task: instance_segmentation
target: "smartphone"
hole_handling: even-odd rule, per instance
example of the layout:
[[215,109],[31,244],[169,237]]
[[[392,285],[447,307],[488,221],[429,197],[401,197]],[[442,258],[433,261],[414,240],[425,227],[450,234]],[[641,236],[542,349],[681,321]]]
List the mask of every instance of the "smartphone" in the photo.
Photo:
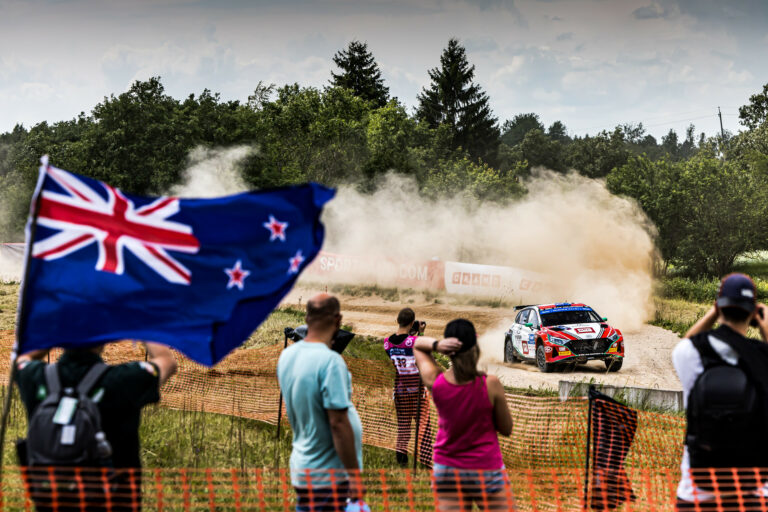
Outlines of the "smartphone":
[[750,325],[753,327],[757,327],[758,323],[757,318],[759,317],[760,320],[763,320],[763,311],[765,311],[762,308],[758,309],[756,317],[751,320]]

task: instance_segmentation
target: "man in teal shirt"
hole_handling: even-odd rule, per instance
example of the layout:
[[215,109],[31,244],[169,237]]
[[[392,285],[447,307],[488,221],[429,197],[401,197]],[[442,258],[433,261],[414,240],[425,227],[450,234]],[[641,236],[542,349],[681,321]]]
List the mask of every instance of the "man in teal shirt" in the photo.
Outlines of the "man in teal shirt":
[[362,424],[352,402],[351,377],[342,356],[330,349],[333,339],[341,324],[340,304],[337,298],[327,294],[319,294],[308,301],[306,314],[307,334],[303,341],[295,343],[283,352],[278,361],[277,374],[293,433],[293,446],[290,461],[292,483],[297,493],[297,511],[343,511],[347,498],[362,499],[363,491],[359,476],[362,465]]

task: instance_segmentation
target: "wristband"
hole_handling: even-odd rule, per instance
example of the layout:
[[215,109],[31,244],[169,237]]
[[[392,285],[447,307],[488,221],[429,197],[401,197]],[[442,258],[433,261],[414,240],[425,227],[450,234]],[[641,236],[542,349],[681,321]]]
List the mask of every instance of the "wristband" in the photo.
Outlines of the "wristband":
[[437,340],[435,340],[432,345],[432,350],[433,352],[437,352],[437,348],[439,341]]

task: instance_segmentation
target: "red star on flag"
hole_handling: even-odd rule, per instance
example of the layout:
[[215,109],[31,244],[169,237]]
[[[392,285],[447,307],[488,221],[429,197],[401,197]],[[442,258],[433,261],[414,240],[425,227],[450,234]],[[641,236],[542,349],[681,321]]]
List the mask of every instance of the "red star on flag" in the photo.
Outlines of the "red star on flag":
[[290,266],[287,274],[293,274],[298,273],[300,265],[304,262],[305,259],[302,254],[301,250],[298,250],[295,256],[289,259]]
[[229,281],[227,285],[227,289],[237,286],[239,290],[243,290],[244,286],[244,280],[249,276],[251,272],[242,268],[241,260],[237,260],[237,261],[232,269],[227,268],[224,269],[225,273],[229,276]]
[[285,235],[285,231],[289,224],[286,222],[281,222],[276,219],[270,214],[268,222],[263,223],[263,226],[268,229],[271,233],[270,237],[270,241],[274,241],[275,239],[279,239],[282,241],[286,241]]

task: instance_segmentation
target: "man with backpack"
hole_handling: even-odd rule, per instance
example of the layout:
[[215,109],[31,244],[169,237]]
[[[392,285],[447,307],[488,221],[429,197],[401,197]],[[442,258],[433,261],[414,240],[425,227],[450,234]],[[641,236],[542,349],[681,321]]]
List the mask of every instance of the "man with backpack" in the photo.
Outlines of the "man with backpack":
[[[141,506],[141,492],[139,441],[140,410],[146,405],[160,401],[159,388],[176,372],[177,364],[171,351],[163,345],[146,343],[147,361],[126,363],[112,366],[104,363],[101,356],[105,345],[80,349],[66,349],[56,363],[46,364],[42,361],[48,353],[47,349],[18,356],[15,378],[28,415],[27,439],[19,443],[18,450],[21,465],[27,467],[25,482],[38,510],[87,510],[138,511]],[[52,474],[48,467],[57,468]]]
[[[754,282],[747,275],[735,273],[722,278],[715,305],[686,332],[685,338],[673,349],[672,360],[682,385],[687,417],[687,429],[681,467],[681,478],[677,492],[677,510],[728,510],[741,504],[741,510],[763,510],[766,502],[768,475],[756,473],[755,468],[768,468],[768,445],[764,442],[768,429],[768,343],[768,308],[756,301],[757,292]],[[758,328],[763,342],[745,337],[750,325]],[[736,478],[730,468],[738,468]]]

